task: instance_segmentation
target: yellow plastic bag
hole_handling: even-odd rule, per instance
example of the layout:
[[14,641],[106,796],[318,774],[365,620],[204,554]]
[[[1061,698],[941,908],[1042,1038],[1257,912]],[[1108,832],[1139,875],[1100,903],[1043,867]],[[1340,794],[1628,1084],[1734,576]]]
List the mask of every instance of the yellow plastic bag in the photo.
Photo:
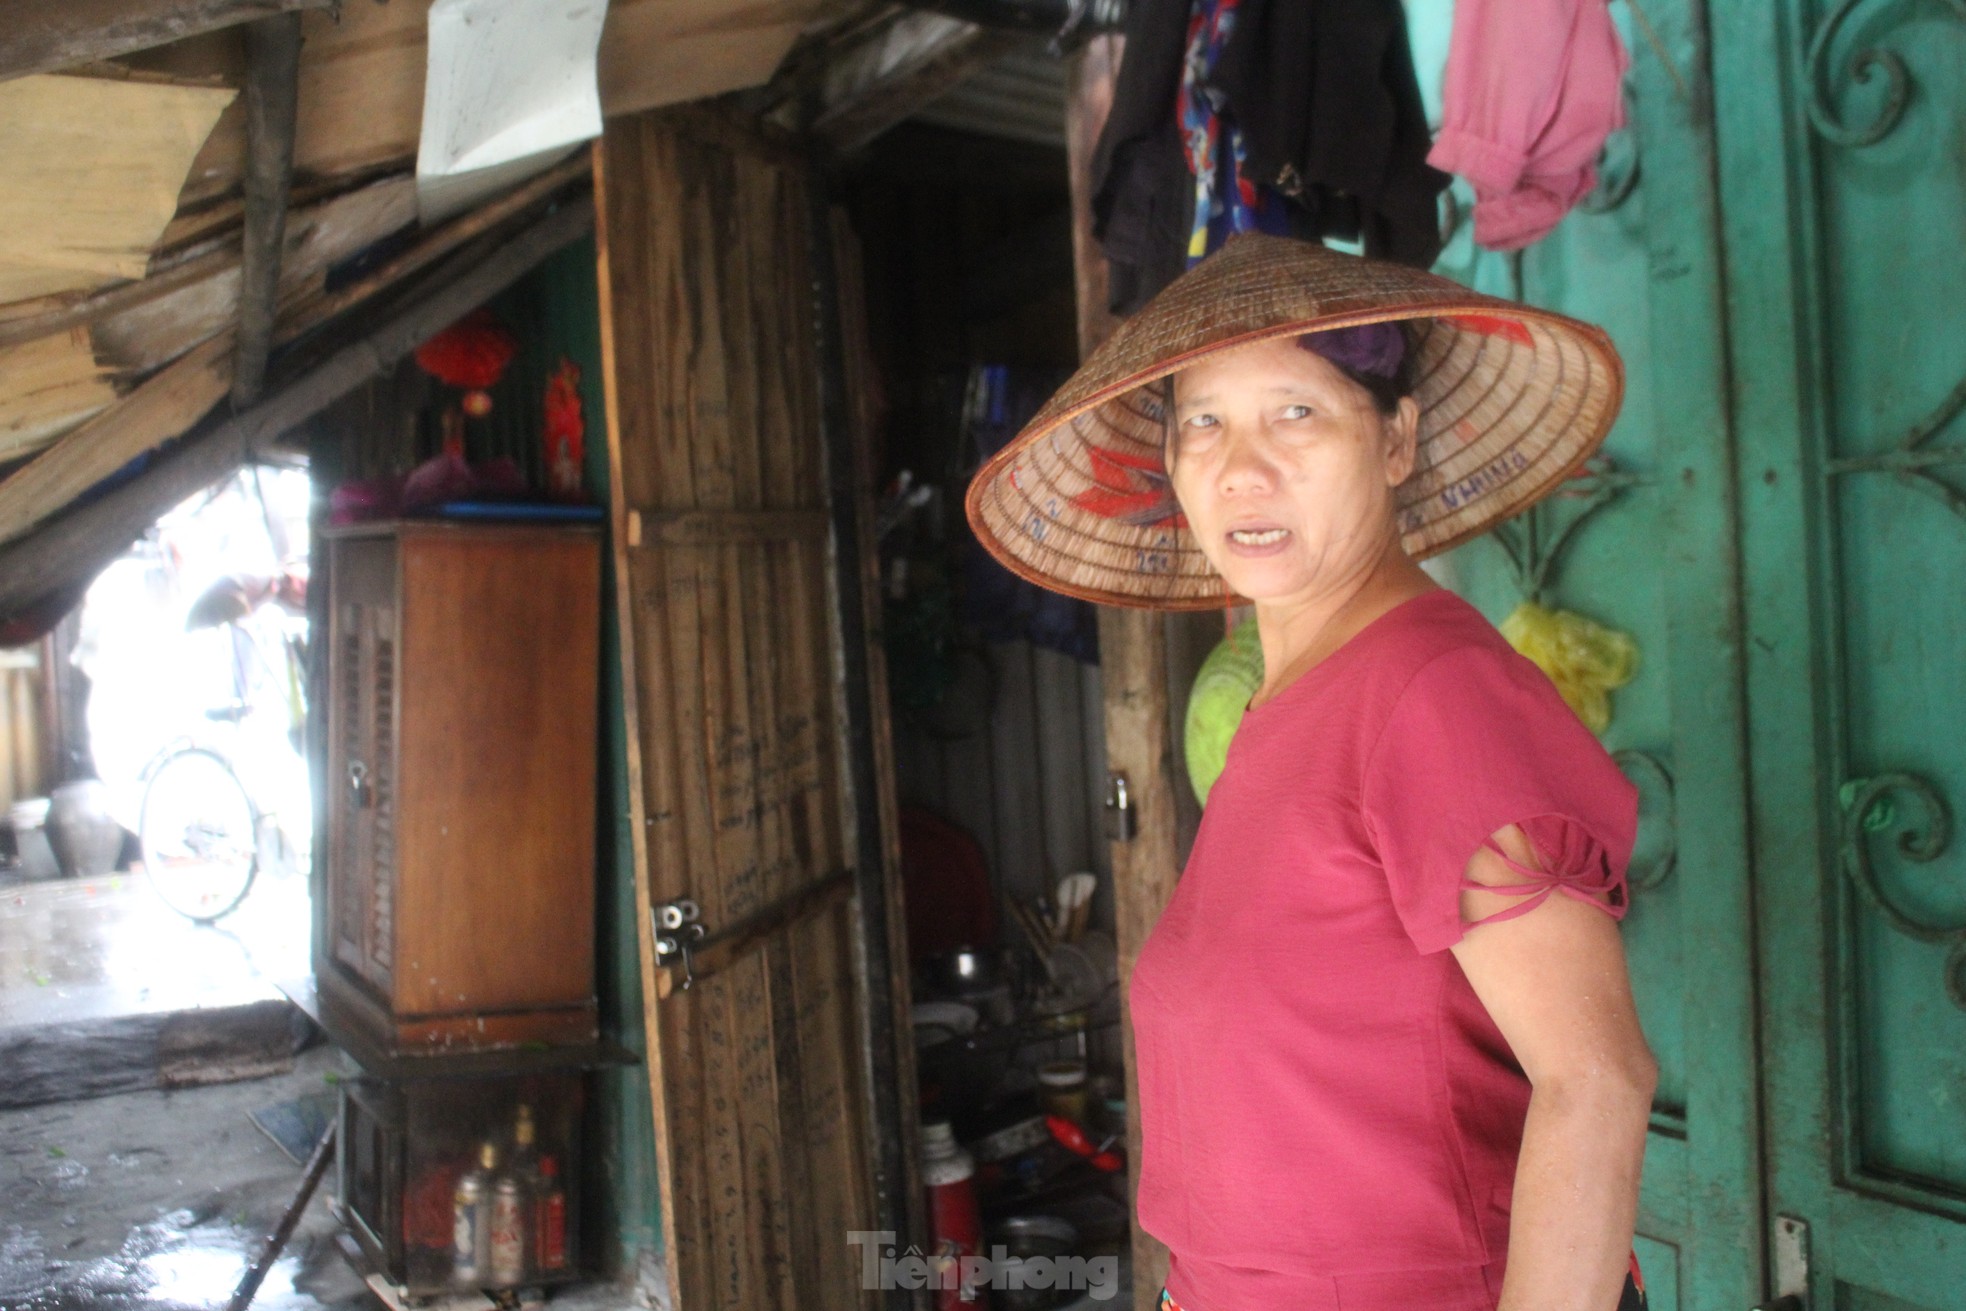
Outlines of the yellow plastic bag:
[[1611,721],[1610,691],[1627,684],[1636,673],[1639,653],[1635,640],[1628,634],[1599,624],[1576,612],[1549,609],[1532,601],[1524,601],[1500,624],[1500,631],[1513,647],[1543,670],[1579,719],[1595,733],[1603,734]]

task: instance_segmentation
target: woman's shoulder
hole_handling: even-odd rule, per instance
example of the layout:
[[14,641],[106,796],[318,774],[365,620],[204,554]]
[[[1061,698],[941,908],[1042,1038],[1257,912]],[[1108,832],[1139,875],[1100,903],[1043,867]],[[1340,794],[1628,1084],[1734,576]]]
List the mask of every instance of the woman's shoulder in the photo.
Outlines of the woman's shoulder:
[[1379,681],[1400,687],[1429,666],[1444,659],[1456,665],[1506,664],[1521,658],[1491,622],[1473,605],[1447,587],[1438,587],[1401,602],[1372,626],[1375,648],[1370,664]]
[[1400,704],[1445,696],[1457,700],[1464,685],[1520,677],[1519,663],[1540,676],[1475,607],[1448,588],[1439,587],[1409,597],[1377,617],[1327,660],[1293,685],[1249,713],[1256,720],[1314,721],[1325,728],[1339,722],[1351,723],[1369,737],[1374,736]]
[[1484,724],[1496,731],[1513,733],[1576,730],[1581,736],[1596,740],[1575,717],[1548,676],[1534,662],[1516,650],[1479,610],[1449,589],[1423,594],[1424,604],[1409,604],[1395,629],[1385,635],[1385,657],[1379,661],[1377,699],[1389,716],[1451,721],[1466,729]]

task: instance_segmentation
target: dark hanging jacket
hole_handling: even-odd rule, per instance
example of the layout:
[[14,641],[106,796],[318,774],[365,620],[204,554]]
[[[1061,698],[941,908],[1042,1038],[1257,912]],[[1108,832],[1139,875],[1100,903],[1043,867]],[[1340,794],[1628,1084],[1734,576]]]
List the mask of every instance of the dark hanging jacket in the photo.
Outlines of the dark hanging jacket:
[[[1240,0],[1236,24],[1210,79],[1225,101],[1225,115],[1243,131],[1250,179],[1290,198],[1293,230],[1301,237],[1361,240],[1366,254],[1425,268],[1441,251],[1437,200],[1450,178],[1425,162],[1431,143],[1400,0]],[[1182,271],[1192,222],[1194,182],[1185,162],[1175,109],[1189,22],[1190,0],[1133,0],[1113,105],[1093,160],[1093,223],[1111,264],[1111,309],[1130,314]]]

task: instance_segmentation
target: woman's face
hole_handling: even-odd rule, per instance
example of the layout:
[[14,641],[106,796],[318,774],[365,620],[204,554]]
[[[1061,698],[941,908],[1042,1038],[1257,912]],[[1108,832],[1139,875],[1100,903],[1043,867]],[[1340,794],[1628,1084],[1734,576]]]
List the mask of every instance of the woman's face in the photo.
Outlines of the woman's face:
[[1401,400],[1397,415],[1382,415],[1369,393],[1321,356],[1284,337],[1219,353],[1178,372],[1174,387],[1174,428],[1168,462],[1174,492],[1203,552],[1235,592],[1256,602],[1278,602],[1317,593],[1377,561],[1395,532],[1393,489],[1412,472],[1418,409],[1411,398]]

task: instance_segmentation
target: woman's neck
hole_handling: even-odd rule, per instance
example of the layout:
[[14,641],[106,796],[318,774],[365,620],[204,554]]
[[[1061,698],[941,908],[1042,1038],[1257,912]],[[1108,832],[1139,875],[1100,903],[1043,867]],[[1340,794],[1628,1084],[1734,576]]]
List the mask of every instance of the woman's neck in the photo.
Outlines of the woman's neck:
[[1264,683],[1250,702],[1251,707],[1264,703],[1338,649],[1370,623],[1404,601],[1439,587],[1401,548],[1396,537],[1389,540],[1384,551],[1352,573],[1312,592],[1282,601],[1256,604],[1256,616],[1265,669]]

